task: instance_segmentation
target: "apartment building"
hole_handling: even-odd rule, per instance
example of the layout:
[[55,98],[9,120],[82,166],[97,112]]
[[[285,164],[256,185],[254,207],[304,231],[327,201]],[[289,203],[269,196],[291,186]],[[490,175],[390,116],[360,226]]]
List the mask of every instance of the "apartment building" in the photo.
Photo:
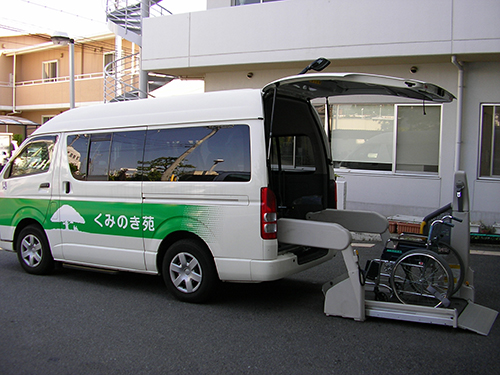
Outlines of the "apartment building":
[[[493,0],[476,0],[473,5],[469,0],[423,0],[416,2],[393,0],[207,0],[207,11],[145,19],[143,26],[143,67],[147,70],[188,77],[204,77],[206,91],[249,87],[258,88],[275,79],[300,72],[308,63],[321,56],[333,61],[326,71],[333,72],[351,71],[403,77],[436,83],[454,93],[457,98],[452,104],[434,106],[427,103],[409,103],[404,100],[363,97],[346,100],[331,98],[328,109],[331,114],[327,127],[331,134],[331,147],[337,174],[347,182],[347,208],[374,210],[386,215],[402,214],[420,216],[450,202],[454,193],[453,174],[456,169],[465,170],[468,177],[472,220],[481,220],[487,224],[500,221],[500,29],[498,25],[500,2]],[[412,123],[412,117],[426,111],[424,122]],[[319,108],[325,108],[325,103],[318,103]]]
[[[38,124],[42,124],[56,115],[70,108],[70,49],[68,45],[57,45],[52,42],[51,36],[42,34],[0,37],[0,115],[12,115],[30,120]],[[118,58],[136,54],[139,48],[133,44],[110,33],[102,35],[74,40],[74,71],[75,107],[103,103],[105,97],[104,84],[104,67]],[[35,126],[11,125],[0,125],[0,132],[7,131],[25,137],[35,130]],[[129,70],[133,70],[137,80],[139,67],[137,55],[135,65],[129,61]]]

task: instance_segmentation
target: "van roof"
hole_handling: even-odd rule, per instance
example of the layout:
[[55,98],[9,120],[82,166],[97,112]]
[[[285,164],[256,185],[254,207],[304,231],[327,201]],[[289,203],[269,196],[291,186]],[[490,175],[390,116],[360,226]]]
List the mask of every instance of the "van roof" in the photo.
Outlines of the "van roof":
[[35,131],[33,135],[73,131],[82,131],[117,128],[123,128],[146,125],[159,125],[197,123],[202,122],[235,121],[263,118],[262,94],[261,90],[253,89],[236,90],[204,93],[112,103],[77,108],[64,112],[50,120]]

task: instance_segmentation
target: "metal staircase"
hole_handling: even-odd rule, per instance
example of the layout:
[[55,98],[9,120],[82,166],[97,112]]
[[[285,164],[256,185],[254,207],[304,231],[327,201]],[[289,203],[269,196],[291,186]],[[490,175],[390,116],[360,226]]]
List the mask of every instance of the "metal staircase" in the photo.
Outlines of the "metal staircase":
[[[145,72],[141,71],[140,52],[131,55],[119,58],[106,65],[104,71],[104,102],[133,100],[152,96],[150,92],[170,82],[174,77],[159,73]],[[109,29],[117,35],[137,45],[142,48],[142,20],[147,17],[168,15],[172,13],[159,5],[162,0],[107,0],[106,11]],[[116,56],[120,56],[120,52],[116,50]]]

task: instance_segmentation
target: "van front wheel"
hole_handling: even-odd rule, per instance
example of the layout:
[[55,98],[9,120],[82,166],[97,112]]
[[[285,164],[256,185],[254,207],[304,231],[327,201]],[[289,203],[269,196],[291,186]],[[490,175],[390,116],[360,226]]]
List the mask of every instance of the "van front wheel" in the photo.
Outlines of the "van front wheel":
[[209,299],[215,290],[218,279],[217,274],[213,260],[208,251],[196,241],[191,239],[183,239],[172,244],[168,249],[164,258],[162,268],[162,274],[167,287],[172,294],[178,299],[182,301],[197,303],[203,302]]
[[16,248],[19,262],[23,269],[28,273],[41,275],[49,273],[54,267],[54,262],[47,239],[43,230],[37,226],[31,225],[21,230],[21,231],[17,239]]

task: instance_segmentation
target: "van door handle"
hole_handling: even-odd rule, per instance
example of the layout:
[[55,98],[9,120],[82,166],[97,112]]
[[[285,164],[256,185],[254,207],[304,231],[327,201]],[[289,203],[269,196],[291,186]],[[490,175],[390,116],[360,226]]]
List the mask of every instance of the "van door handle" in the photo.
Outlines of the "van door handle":
[[63,184],[63,189],[66,194],[69,194],[71,190],[70,182],[68,181],[64,181]]
[[41,183],[39,187],[39,188],[43,189],[44,188],[50,188],[50,183],[46,182],[45,183]]

